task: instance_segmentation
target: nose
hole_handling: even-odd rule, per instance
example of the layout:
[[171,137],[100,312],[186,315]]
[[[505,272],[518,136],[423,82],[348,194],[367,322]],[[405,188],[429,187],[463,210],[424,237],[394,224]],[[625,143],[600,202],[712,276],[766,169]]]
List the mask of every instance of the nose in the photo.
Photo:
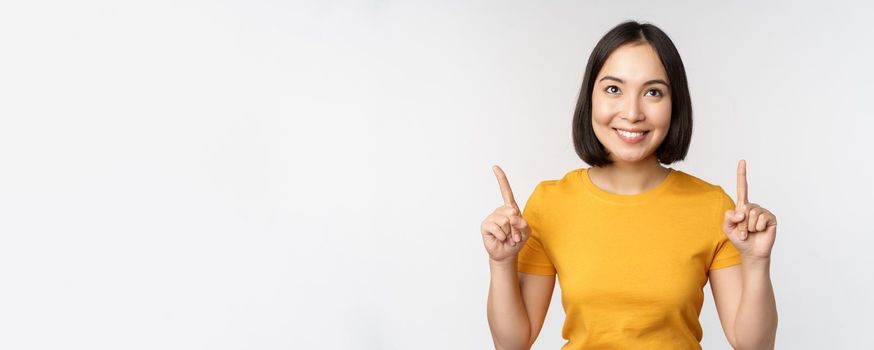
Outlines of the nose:
[[625,103],[625,112],[622,118],[626,120],[631,123],[637,122],[645,119],[645,117],[641,111],[638,98],[633,97],[629,95]]

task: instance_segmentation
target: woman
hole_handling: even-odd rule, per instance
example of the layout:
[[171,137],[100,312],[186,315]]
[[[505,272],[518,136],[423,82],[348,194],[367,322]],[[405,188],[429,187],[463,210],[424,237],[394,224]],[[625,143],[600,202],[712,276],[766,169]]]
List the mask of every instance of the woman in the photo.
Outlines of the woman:
[[683,63],[671,40],[656,26],[629,21],[612,29],[596,45],[587,65],[573,123],[573,138],[577,154],[592,167],[570,171],[562,179],[539,182],[521,213],[502,169],[494,168],[505,202],[482,222],[481,231],[489,257],[491,281],[486,312],[496,349],[530,349],[541,329],[549,305],[557,275],[561,285],[563,306],[566,316],[561,336],[567,340],[564,349],[699,349],[702,332],[698,319],[703,300],[703,288],[709,278],[721,324],[728,340],[735,349],[773,349],[778,317],[769,274],[770,256],[776,233],[776,217],[768,210],[746,200],[746,162],[738,162],[736,205],[723,189],[688,174],[663,166],[685,158],[692,132],[691,106]]

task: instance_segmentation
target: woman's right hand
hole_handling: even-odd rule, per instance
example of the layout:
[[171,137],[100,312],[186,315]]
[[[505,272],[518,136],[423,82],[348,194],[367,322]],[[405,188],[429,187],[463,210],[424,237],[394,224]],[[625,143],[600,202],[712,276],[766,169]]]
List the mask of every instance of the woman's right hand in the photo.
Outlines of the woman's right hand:
[[500,167],[496,165],[492,167],[498,181],[505,204],[497,208],[481,223],[481,231],[485,247],[492,261],[499,262],[504,262],[516,257],[530,235],[530,228],[522,217],[506,176]]

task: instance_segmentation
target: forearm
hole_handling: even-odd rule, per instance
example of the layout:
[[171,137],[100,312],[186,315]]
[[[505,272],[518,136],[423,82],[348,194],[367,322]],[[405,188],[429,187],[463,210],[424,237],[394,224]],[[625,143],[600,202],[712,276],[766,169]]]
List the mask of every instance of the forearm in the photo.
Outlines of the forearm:
[[511,259],[511,261],[503,262],[496,262],[489,260],[491,276],[487,307],[488,322],[497,349],[504,350],[527,349],[530,336],[530,323],[522,297],[516,265],[517,259]]
[[744,256],[742,265],[743,283],[741,299],[734,325],[735,344],[738,350],[756,349],[773,349],[775,340],[778,319],[775,299],[770,276],[770,259],[749,259]]

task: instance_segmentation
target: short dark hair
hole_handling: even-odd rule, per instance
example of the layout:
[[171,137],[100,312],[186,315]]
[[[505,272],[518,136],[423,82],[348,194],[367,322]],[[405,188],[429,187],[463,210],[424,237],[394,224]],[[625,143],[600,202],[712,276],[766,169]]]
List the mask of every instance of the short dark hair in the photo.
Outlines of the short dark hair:
[[669,130],[665,138],[655,152],[660,163],[667,164],[684,159],[688,151],[692,133],[692,113],[691,102],[685,70],[680,56],[672,41],[661,29],[651,24],[642,24],[635,21],[627,21],[618,25],[605,34],[597,44],[589,57],[573,119],[573,139],[576,152],[581,159],[593,166],[608,165],[612,163],[605,148],[595,135],[592,124],[592,96],[595,80],[605,61],[616,48],[629,43],[648,43],[656,51],[667,74],[670,86],[672,108]]

